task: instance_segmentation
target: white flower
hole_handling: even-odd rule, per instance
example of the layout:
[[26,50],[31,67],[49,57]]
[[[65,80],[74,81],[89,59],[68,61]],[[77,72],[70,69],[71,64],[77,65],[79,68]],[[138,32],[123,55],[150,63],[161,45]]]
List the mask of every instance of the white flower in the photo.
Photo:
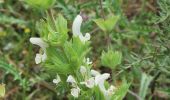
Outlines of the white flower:
[[90,58],[84,58],[83,61],[85,63],[88,65],[92,64],[92,61],[90,61]]
[[104,87],[104,83],[110,76],[110,74],[108,73],[103,73],[105,74],[97,75],[95,78],[95,84],[99,86],[100,90],[104,93],[106,92],[105,85]]
[[90,34],[88,33],[85,34],[85,36],[83,36],[80,30],[82,22],[83,22],[83,18],[79,15],[77,15],[73,22],[72,28],[73,34],[73,36],[77,37],[78,36],[83,43],[89,40],[90,40]]
[[53,83],[57,85],[59,82],[59,80],[55,79],[53,79]]
[[37,53],[35,59],[35,63],[38,64],[45,61],[47,57],[46,53],[42,54],[44,55]]
[[95,82],[94,77],[92,77],[90,78],[84,82],[80,82],[80,84],[85,84],[87,86],[85,87],[92,88],[93,88],[95,84]]
[[44,42],[41,38],[33,37],[31,37],[30,40],[31,43],[39,46],[44,50],[46,49],[47,46],[48,48],[48,44]]
[[96,76],[101,74],[99,72],[95,70],[91,70],[91,75],[95,77]]
[[88,65],[92,64],[92,60],[91,62],[89,57],[88,59],[87,57],[86,62]]
[[83,43],[91,39],[89,38],[91,37],[89,33],[86,33],[84,37],[82,34],[80,35],[79,36],[80,39]]
[[115,86],[111,85],[107,91],[107,95],[113,95],[114,94],[116,89],[117,89]]
[[67,82],[72,83],[76,83],[76,82],[73,76],[71,75],[69,75],[67,79]]
[[38,64],[45,61],[47,57],[46,53],[46,49],[48,46],[48,44],[44,42],[41,38],[32,37],[31,39],[30,37],[30,42],[33,44],[37,45],[41,47],[44,53],[42,54],[38,54],[40,53],[36,54],[35,60],[36,64]]
[[77,98],[80,92],[80,88],[77,86],[77,82],[76,81],[72,75],[69,75],[66,81],[70,83],[71,83],[73,88],[71,90],[71,95],[72,95],[76,98]]
[[115,88],[112,84],[106,91],[105,85],[104,87],[104,83],[110,76],[110,74],[108,73],[103,73],[105,74],[96,75],[95,78],[95,85],[99,86],[100,90],[102,91],[105,96],[106,100],[109,100],[111,96],[115,93],[116,87]]
[[74,87],[76,88],[72,88],[71,91],[71,95],[75,97],[76,98],[77,98],[80,92],[80,88],[78,87]]
[[66,81],[67,82],[73,84],[71,85],[75,87],[77,82],[76,81],[72,75],[69,75]]
[[73,33],[74,36],[78,36],[83,33],[80,32],[81,25],[83,21],[82,17],[79,15],[77,15],[73,22],[73,23],[72,29]]
[[57,78],[55,79],[53,79],[53,83],[57,85],[61,80],[59,75],[57,73]]
[[84,74],[87,73],[87,70],[85,66],[80,66],[80,72],[82,75],[86,75]]
[[72,75],[69,75],[66,81],[66,82],[71,83],[73,88],[71,90],[71,95],[72,95],[76,98],[77,98],[80,92],[80,88],[77,86],[77,82],[76,81]]

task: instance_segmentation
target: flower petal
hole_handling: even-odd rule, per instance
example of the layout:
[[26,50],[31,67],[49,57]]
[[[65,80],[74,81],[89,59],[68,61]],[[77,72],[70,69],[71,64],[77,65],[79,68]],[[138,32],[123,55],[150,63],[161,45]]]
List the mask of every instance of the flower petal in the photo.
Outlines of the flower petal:
[[84,37],[85,38],[85,42],[86,41],[90,40],[91,35],[88,33],[86,33]]
[[108,79],[110,76],[110,74],[108,73],[103,73],[105,74],[97,75],[95,78],[95,82],[96,86],[98,84],[104,83],[104,81]]
[[82,18],[80,15],[77,15],[73,22],[73,24],[72,28],[73,34],[74,36],[78,36],[82,35],[82,34],[80,30],[83,19]]
[[42,55],[40,54],[36,54],[35,61],[36,65],[37,64],[41,63],[42,59]]
[[72,95],[76,98],[77,98],[80,92],[80,88],[78,87],[74,88],[72,88],[71,91],[71,95]]
[[104,85],[105,80],[107,80],[110,76],[110,74],[108,73],[103,73],[105,74],[97,75],[95,78],[95,85],[98,85],[101,91],[105,94],[106,93],[106,89]]
[[80,40],[84,43],[89,40],[90,40],[90,34],[88,33],[87,32],[85,36],[84,37],[81,33],[79,36]]
[[44,42],[41,38],[33,37],[31,37],[30,40],[31,43],[39,46],[40,46],[44,51],[47,46],[48,48],[48,44]]
[[86,62],[88,65],[92,64],[92,60],[91,62],[89,57],[88,59],[87,57]]
[[80,84],[85,84],[87,86],[85,87],[92,88],[93,88],[95,84],[95,81],[93,77],[89,79],[84,82],[80,82]]
[[73,76],[71,75],[69,75],[67,79],[67,82],[70,83],[76,83],[76,82]]
[[37,53],[35,59],[35,63],[38,64],[45,61],[47,57],[46,53],[42,54],[44,55]]
[[80,72],[83,76],[87,71],[87,70],[85,66],[80,66]]
[[95,70],[91,70],[91,75],[95,77],[96,76],[101,74],[99,72]]
[[53,79],[53,83],[55,83],[57,85],[61,80],[59,75],[57,73],[57,78],[55,79]]
[[111,85],[107,91],[107,95],[111,95],[115,93],[115,91],[117,88],[115,86]]

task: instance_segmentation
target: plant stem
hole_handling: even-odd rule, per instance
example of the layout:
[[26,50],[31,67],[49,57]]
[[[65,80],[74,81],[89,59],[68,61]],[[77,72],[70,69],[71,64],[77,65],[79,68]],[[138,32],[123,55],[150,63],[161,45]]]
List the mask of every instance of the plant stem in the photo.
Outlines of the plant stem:
[[103,0],[99,0],[100,5],[101,13],[102,18],[105,19],[103,6],[102,5]]
[[128,89],[128,93],[134,96],[134,98],[135,96],[137,100],[142,100],[141,97],[140,97],[135,93],[129,90]]

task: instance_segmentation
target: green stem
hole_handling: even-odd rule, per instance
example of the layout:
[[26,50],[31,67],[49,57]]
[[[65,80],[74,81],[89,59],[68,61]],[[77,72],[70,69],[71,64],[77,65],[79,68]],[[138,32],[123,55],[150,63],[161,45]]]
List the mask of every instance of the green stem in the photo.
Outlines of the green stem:
[[102,5],[103,0],[99,0],[100,5],[101,13],[102,18],[105,19],[103,6]]

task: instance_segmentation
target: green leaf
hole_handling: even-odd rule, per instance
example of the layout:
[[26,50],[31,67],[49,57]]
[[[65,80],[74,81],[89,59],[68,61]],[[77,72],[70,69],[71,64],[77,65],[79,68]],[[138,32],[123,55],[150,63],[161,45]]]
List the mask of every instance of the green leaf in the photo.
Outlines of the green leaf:
[[36,23],[36,27],[40,35],[40,37],[42,37],[46,42],[48,39],[48,35],[49,31],[48,28],[48,24],[45,20],[41,19],[40,20],[40,21]]
[[102,53],[101,60],[101,64],[104,66],[109,67],[113,69],[118,65],[121,63],[122,58],[122,54],[120,52],[116,51],[115,52],[111,50],[106,51],[108,52],[103,51]]
[[29,83],[29,82],[26,78],[22,78],[21,73],[17,68],[9,64],[8,64],[4,61],[0,59],[0,68],[4,69],[6,72],[6,74],[12,74],[14,76],[14,80],[18,80],[19,81],[21,86],[25,89],[28,89],[30,87],[27,87]]
[[10,73],[11,74],[14,76],[14,80],[17,80],[22,81],[21,75],[19,71],[13,66],[9,64],[8,64],[0,59],[0,68],[4,69],[6,72],[6,74]]
[[113,15],[108,18],[104,20],[105,19],[98,18],[100,19],[95,19],[94,21],[98,26],[100,28],[104,31],[106,32],[110,32],[112,29],[113,31],[114,25],[115,27],[117,20],[118,22],[119,16],[115,16]]
[[49,8],[54,5],[54,4],[56,0],[25,0],[25,2],[29,4],[31,6],[37,9],[39,9],[44,10]]
[[46,51],[47,55],[48,56],[44,66],[45,66],[46,70],[50,72],[52,74],[56,74],[56,73],[60,74],[64,74],[65,75],[71,73],[72,70],[71,69],[69,66],[69,62],[66,56],[65,57],[65,53],[60,48],[56,48],[56,47],[51,46],[49,47],[48,47]]
[[89,44],[88,42],[86,43],[82,43],[78,37],[75,38],[72,39],[74,40],[67,41],[63,44],[65,45],[59,46],[56,48],[56,46],[49,46],[46,51],[47,57],[47,59],[45,63],[44,62],[45,66],[45,67],[51,74],[55,73],[55,74],[57,73],[66,75],[71,74],[72,74],[79,69],[79,68],[83,62],[83,58],[84,59],[86,54],[87,54],[88,51],[89,53],[89,47],[88,49]]
[[145,100],[145,97],[148,91],[148,89],[149,85],[153,78],[154,77],[149,76],[144,73],[143,72],[142,77],[140,85],[139,96],[143,99],[141,100]]
[[82,43],[80,39],[78,37],[74,37],[73,40],[69,41],[64,44],[64,50],[66,55],[69,60],[70,67],[71,67],[73,68],[74,66],[74,70],[75,70],[80,67],[80,66],[82,63],[83,59],[84,59],[86,54],[89,52],[90,48],[89,47],[88,48],[89,44],[88,42],[84,43]]
[[118,88],[113,95],[112,94],[111,100],[123,100],[123,99],[128,91],[130,84],[129,84],[125,82],[119,87]]
[[68,37],[68,33],[67,35],[68,31],[67,24],[67,20],[60,14],[59,14],[55,22],[55,26],[58,33],[58,37],[57,35],[58,39],[58,43],[59,41],[62,45],[63,44],[67,41]]
[[104,95],[99,88],[100,87],[95,86],[94,89],[94,100],[105,100],[105,96]]
[[68,30],[67,25],[67,21],[63,16],[59,14],[55,21],[55,26],[52,22],[48,16],[45,22],[45,20],[40,20],[39,24],[38,22],[37,24],[37,28],[40,34],[41,38],[49,44],[54,46],[58,45],[56,46],[60,46],[62,45],[66,42],[68,38],[68,33],[67,35]]
[[26,24],[28,23],[24,20],[15,18],[15,17],[4,15],[6,14],[0,14],[0,23],[5,25],[6,24],[11,24],[9,25],[15,24],[19,24],[24,25],[22,24]]
[[67,20],[60,14],[59,14],[56,20],[55,24],[57,31],[58,32],[62,34],[67,34],[68,30],[67,25]]

